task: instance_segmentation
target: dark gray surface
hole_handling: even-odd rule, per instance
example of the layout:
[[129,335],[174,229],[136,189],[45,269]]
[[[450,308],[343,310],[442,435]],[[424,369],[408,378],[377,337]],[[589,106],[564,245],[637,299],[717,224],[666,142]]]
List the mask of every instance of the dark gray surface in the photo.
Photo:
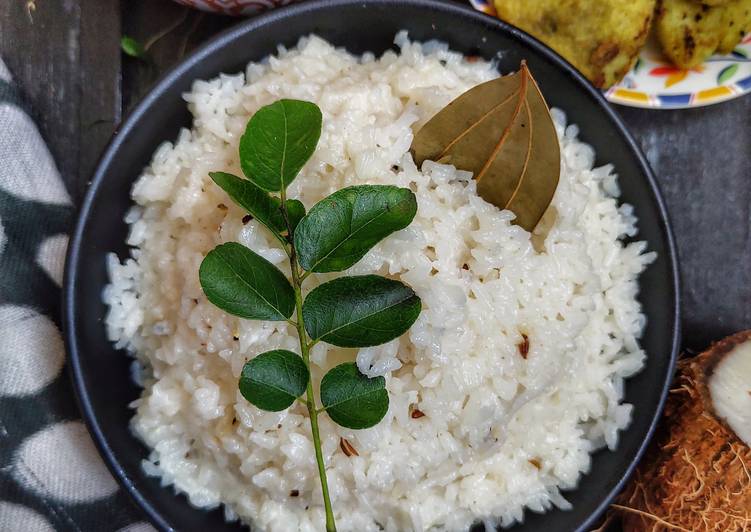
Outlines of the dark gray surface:
[[[233,19],[190,11],[167,0],[5,0],[0,3],[0,53],[25,92],[75,201],[80,201],[97,156],[126,110],[143,95],[152,81],[203,40],[233,23]],[[683,281],[684,347],[697,350],[730,333],[751,326],[751,96],[695,110],[659,111],[618,108],[646,153],[657,174],[671,214],[679,248]],[[119,39],[123,33],[145,41],[171,26],[177,26],[150,48],[150,64],[120,56]]]
[[678,245],[683,279],[683,316],[684,346],[691,349],[702,349],[710,342],[733,332],[751,327],[751,96],[746,96],[732,101],[705,108],[675,111],[651,111],[619,108],[620,112],[639,141],[658,177],[670,211]]

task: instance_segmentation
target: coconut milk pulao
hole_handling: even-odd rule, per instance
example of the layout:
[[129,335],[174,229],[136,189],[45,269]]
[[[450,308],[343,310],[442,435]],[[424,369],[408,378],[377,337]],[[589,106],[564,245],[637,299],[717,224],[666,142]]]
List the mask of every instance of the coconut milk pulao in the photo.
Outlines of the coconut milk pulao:
[[[260,108],[284,97],[318,104],[324,121],[317,150],[287,191],[309,208],[331,193],[350,185],[389,184],[413,190],[418,207],[413,223],[378,244],[346,274],[378,274],[407,283],[422,300],[422,313],[406,334],[383,345],[350,350],[317,342],[311,351],[311,378],[316,384],[328,369],[354,357],[363,375],[385,377],[390,402],[386,416],[373,428],[352,431],[320,417],[322,446],[337,526],[340,531],[465,531],[475,522],[507,526],[523,519],[525,508],[538,512],[570,506],[561,490],[574,488],[599,447],[617,448],[619,431],[629,426],[632,405],[622,403],[623,380],[643,368],[644,354],[637,342],[646,322],[637,301],[638,275],[654,257],[643,242],[623,243],[637,232],[631,206],[618,203],[619,188],[613,166],[594,167],[593,148],[577,140],[578,130],[559,109],[551,111],[561,146],[561,173],[547,226],[530,233],[513,223],[514,215],[479,198],[471,173],[429,160],[417,168],[409,151],[415,132],[456,96],[499,75],[491,63],[468,59],[439,43],[415,43],[402,32],[394,39],[400,51],[354,56],[313,35],[261,62],[249,64],[245,72],[197,82],[184,97],[193,116],[193,126],[159,147],[131,191],[135,205],[128,214],[130,258],[109,257],[110,284],[104,293],[109,338],[135,355],[134,375],[144,391],[133,407],[132,429],[152,451],[142,467],[204,509],[223,505],[227,517],[270,532],[321,531],[324,527],[324,511],[307,410],[300,402],[281,412],[264,412],[246,401],[237,388],[244,363],[270,349],[300,350],[295,326],[285,321],[247,321],[225,313],[205,299],[197,271],[206,254],[220,243],[238,242],[289,273],[288,257],[267,229],[232,202],[207,174],[219,170],[241,175],[237,146],[250,117]],[[342,274],[329,272],[306,281],[305,292]]]

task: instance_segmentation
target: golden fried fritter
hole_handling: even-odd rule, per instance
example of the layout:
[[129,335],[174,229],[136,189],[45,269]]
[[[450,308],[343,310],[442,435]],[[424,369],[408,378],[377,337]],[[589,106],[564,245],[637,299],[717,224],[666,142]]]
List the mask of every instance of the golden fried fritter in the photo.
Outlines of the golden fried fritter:
[[657,37],[666,56],[677,66],[683,68],[691,68],[700,64],[714,53],[730,53],[746,32],[751,31],[751,0],[731,0],[723,4],[712,7],[698,3],[694,0],[661,0],[655,24]]
[[607,87],[619,81],[630,69],[646,39],[657,0],[495,0],[496,10],[500,18],[526,31],[544,42],[568,60],[598,87]]
[[751,0],[736,0],[728,3],[725,7],[725,25],[727,30],[721,39],[718,47],[715,53],[726,54],[730,53],[743,38],[745,34],[751,32]]

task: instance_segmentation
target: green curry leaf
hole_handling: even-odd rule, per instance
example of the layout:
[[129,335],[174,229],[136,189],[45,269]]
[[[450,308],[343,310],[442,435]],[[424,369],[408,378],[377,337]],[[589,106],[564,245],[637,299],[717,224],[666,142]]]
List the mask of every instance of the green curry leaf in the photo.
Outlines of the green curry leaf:
[[146,56],[146,49],[140,42],[133,38],[129,36],[123,36],[121,39],[121,50],[127,55],[139,59],[145,60]]
[[293,199],[287,199],[286,202],[286,207],[288,220],[291,230],[294,232],[299,223],[303,218],[306,214],[305,207],[299,200]]
[[283,99],[259,109],[252,117],[240,142],[239,150],[242,170],[248,178],[261,188],[270,192],[280,191],[291,183],[314,152],[321,133],[322,119],[321,111],[315,104],[304,101]]
[[279,349],[262,353],[249,361],[244,365],[239,382],[239,388],[242,395],[251,403],[262,410],[275,412],[283,410],[291,406],[293,402],[305,392],[309,379],[309,371],[301,357],[291,351]]
[[279,321],[289,319],[295,308],[295,298],[293,289],[286,277],[274,265],[241,244],[230,242],[221,245],[210,251],[204,259],[199,269],[199,280],[206,296],[214,305],[231,314],[248,319]]
[[[287,226],[281,208],[281,200],[271,195],[248,180],[223,172],[211,172],[209,177],[231,197],[233,201],[244,209],[275,234],[280,237],[287,232]],[[305,214],[305,207],[299,200],[291,199],[286,201],[287,214],[293,230]]]
[[389,341],[399,336],[408,330],[417,318],[421,310],[421,301],[411,288],[400,282],[374,275],[366,275],[339,278],[318,286],[306,298],[303,305],[303,316],[306,330],[313,340],[321,340],[340,347],[362,347],[378,345]]
[[302,220],[295,234],[295,245],[301,266],[309,271],[318,272],[342,271],[354,265],[377,243],[392,233],[408,226],[416,214],[417,206],[414,193],[409,189],[383,185],[363,185],[341,189],[317,203]]
[[355,363],[345,363],[335,367],[326,374],[321,381],[320,390],[321,401],[329,416],[336,423],[344,427],[352,429],[364,429],[374,426],[384,417],[388,410],[389,400],[384,377],[369,378],[359,372]]

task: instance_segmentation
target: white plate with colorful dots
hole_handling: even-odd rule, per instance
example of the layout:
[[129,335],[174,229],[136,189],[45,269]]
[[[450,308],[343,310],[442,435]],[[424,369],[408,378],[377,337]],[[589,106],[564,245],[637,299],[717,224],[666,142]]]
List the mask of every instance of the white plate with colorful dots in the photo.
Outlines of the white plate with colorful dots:
[[605,91],[605,95],[611,102],[629,106],[648,108],[675,109],[705,106],[732,99],[751,92],[751,33],[740,42],[731,54],[722,56],[712,56],[696,68],[686,70],[675,67],[664,58],[655,42],[649,41],[640,54],[634,66],[621,82]]
[[[688,69],[677,68],[664,58],[657,43],[651,38],[641,51],[637,60],[630,72],[616,85],[604,91],[605,98],[614,103],[635,107],[659,109],[679,109],[706,106],[735,98],[751,92],[751,34],[747,34],[730,55],[712,56],[696,68]],[[469,0],[474,8],[492,16],[496,16],[491,0]]]

